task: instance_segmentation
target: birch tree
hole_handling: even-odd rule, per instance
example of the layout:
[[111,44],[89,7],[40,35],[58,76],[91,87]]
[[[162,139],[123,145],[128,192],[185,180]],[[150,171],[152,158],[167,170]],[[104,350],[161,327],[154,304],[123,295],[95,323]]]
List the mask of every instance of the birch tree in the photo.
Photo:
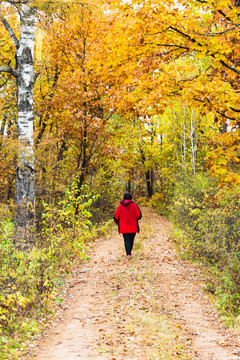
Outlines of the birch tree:
[[[35,184],[34,154],[33,145],[33,89],[36,77],[33,68],[34,45],[35,27],[35,19],[36,7],[28,0],[20,2],[1,2],[0,7],[0,20],[7,31],[14,45],[15,51],[15,68],[8,66],[0,66],[0,72],[12,75],[16,80],[18,104],[18,117],[17,121],[18,135],[21,145],[18,165],[16,171],[16,212],[15,216],[16,230],[16,245],[21,245],[26,248],[33,240],[33,231],[32,231],[34,212]],[[8,21],[7,17],[3,17],[3,11],[5,6],[13,6],[17,9],[20,26],[20,34],[19,38]]]
[[191,126],[190,131],[191,148],[192,166],[192,172],[194,176],[196,172],[195,161],[195,138],[196,120],[196,111],[192,109],[191,108],[190,123]]

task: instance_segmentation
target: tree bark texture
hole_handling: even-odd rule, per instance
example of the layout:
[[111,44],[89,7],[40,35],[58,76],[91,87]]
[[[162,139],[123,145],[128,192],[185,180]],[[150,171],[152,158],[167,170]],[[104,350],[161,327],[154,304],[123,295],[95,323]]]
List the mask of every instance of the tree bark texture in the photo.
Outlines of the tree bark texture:
[[36,8],[31,5],[31,1],[26,0],[18,4],[20,23],[20,39],[18,39],[14,31],[6,18],[4,18],[0,10],[0,20],[8,32],[15,47],[16,68],[5,66],[0,66],[0,72],[8,73],[16,78],[18,103],[18,118],[17,122],[18,130],[18,135],[21,145],[19,151],[19,160],[16,172],[16,204],[15,225],[16,223],[15,240],[17,246],[28,247],[33,240],[33,221],[34,215],[35,183],[34,155],[33,144],[33,88],[36,79],[33,68],[34,45],[35,39],[35,18]]
[[35,9],[25,4],[21,4],[20,11],[20,37],[16,51],[17,88],[18,102],[18,120],[17,122],[19,139],[23,146],[20,150],[20,154],[19,161],[16,173],[16,213],[15,217],[16,227],[15,237],[17,245],[21,245],[24,247],[28,247],[30,243],[34,241],[33,230],[34,207],[35,191],[35,174],[34,161],[33,138],[33,90],[35,79],[33,68],[34,45],[35,27]]

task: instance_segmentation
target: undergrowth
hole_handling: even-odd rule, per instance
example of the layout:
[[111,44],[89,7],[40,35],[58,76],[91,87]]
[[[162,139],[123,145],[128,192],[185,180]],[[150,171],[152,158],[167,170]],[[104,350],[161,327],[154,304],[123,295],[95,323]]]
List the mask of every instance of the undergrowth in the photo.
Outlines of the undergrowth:
[[196,259],[198,262],[207,273],[208,282],[207,289],[214,299],[227,325],[234,324],[239,319],[240,311],[240,200],[240,187],[229,190],[217,190],[212,180],[206,175],[201,174],[178,183],[172,208],[172,220],[175,225],[174,237],[180,252],[184,256],[192,259]]
[[[42,217],[41,231],[37,236],[35,246],[27,251],[23,251],[14,247],[14,227],[9,210],[6,206],[1,206],[0,217],[0,359],[18,359],[44,325],[45,319],[52,315],[57,304],[61,301],[60,290],[75,262],[87,257],[85,249],[86,240],[99,234],[90,221],[91,215],[89,208],[95,198],[87,194],[77,199],[74,195],[75,188],[66,191],[64,199],[56,204],[43,204],[44,210]],[[76,201],[79,202],[79,217],[74,216]],[[99,231],[102,235],[107,227],[103,225]]]

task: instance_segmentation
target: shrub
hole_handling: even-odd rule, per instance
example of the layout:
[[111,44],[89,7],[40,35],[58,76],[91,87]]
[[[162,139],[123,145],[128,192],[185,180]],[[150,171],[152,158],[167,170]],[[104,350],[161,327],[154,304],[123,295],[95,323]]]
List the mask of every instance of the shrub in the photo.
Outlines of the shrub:
[[240,188],[221,190],[217,189],[212,179],[205,174],[199,174],[193,178],[180,181],[177,185],[174,200],[172,206],[172,219],[176,226],[180,228],[184,231],[184,236],[180,236],[177,241],[182,250],[205,263],[209,263],[209,274],[211,274],[211,283],[208,287],[210,291],[218,295],[222,299],[218,303],[219,307],[227,311],[233,311],[238,313],[240,308],[239,296],[240,290],[240,192]]
[[[0,347],[1,359],[19,358],[19,348],[24,348],[24,340],[32,338],[38,330],[39,324],[39,316],[50,309],[49,305],[58,298],[59,287],[65,275],[71,268],[75,258],[86,258],[84,241],[91,236],[91,214],[88,209],[95,199],[90,195],[84,195],[78,198],[75,197],[76,187],[73,183],[71,189],[66,189],[64,198],[59,202],[51,205],[44,203],[44,210],[41,231],[38,235],[35,247],[24,252],[14,247],[14,226],[11,219],[1,220],[0,226]],[[79,217],[75,216],[75,204],[79,203]]]
[[159,214],[164,215],[168,214],[169,210],[169,200],[168,195],[167,197],[165,193],[155,193],[151,198],[149,201],[149,206],[153,207]]

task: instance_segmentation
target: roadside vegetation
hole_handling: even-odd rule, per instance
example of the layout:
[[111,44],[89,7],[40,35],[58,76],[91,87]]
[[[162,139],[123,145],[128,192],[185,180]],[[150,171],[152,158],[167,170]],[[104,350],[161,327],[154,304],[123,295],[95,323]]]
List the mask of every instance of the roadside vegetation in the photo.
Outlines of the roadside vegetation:
[[74,191],[68,190],[65,194],[63,200],[56,205],[43,203],[43,207],[41,228],[35,242],[28,251],[23,251],[15,246],[14,235],[14,226],[11,212],[5,207],[1,206],[0,233],[0,257],[1,261],[0,274],[0,286],[1,292],[0,297],[1,313],[0,311],[1,333],[0,344],[1,352],[0,359],[18,359],[20,355],[19,350],[27,347],[43,327],[46,320],[51,317],[61,301],[61,287],[66,284],[68,275],[74,265],[87,258],[85,240],[90,239],[92,226],[89,208],[94,198],[90,196],[78,198],[81,203],[80,215],[77,222],[73,215],[75,199]]
[[239,53],[239,1],[180,1],[181,7],[175,7],[174,1],[137,1],[93,0],[79,4],[71,1],[7,0],[0,2],[0,148],[0,355],[3,359],[18,357],[18,348],[23,348],[40,329],[42,314],[51,312],[53,303],[59,301],[58,293],[64,280],[77,261],[88,257],[86,246],[88,241],[109,226],[115,207],[125,191],[133,192],[133,199],[141,205],[151,206],[158,214],[170,216],[175,226],[174,234],[180,253],[198,261],[199,265],[208,270],[208,289],[228,324],[238,324],[240,313],[239,241],[240,233],[240,164]]
[[193,178],[181,180],[176,187],[175,192],[174,199],[171,210],[171,217],[175,226],[174,235],[179,251],[184,257],[197,260],[198,265],[206,272],[207,281],[206,287],[210,295],[214,295],[213,301],[219,309],[226,324],[239,326],[240,304],[240,270],[239,266],[240,252],[240,189],[238,186],[227,190],[219,190],[216,186],[215,181],[206,174],[199,174]]

